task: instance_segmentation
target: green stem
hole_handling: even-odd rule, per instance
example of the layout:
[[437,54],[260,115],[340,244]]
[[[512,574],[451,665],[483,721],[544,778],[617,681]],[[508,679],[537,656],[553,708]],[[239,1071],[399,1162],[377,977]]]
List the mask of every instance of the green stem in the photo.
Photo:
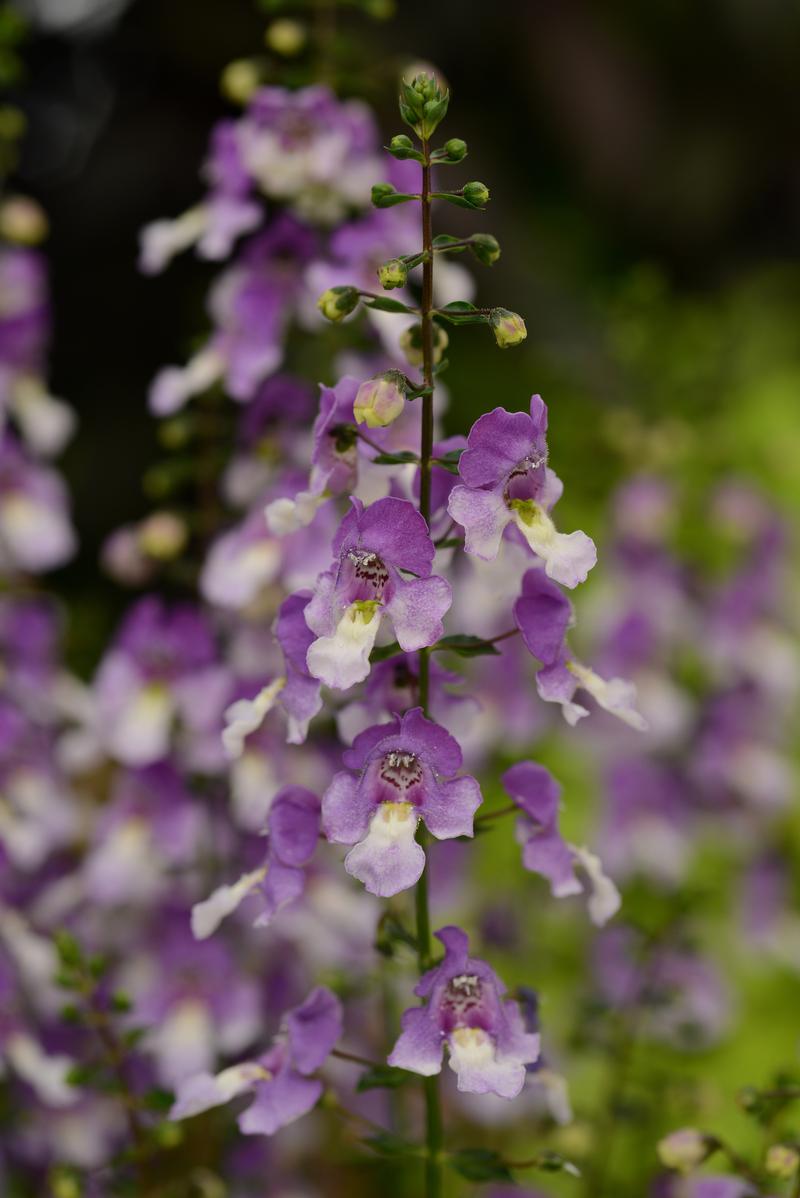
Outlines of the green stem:
[[[420,466],[420,512],[430,527],[431,513],[431,465],[433,454],[434,409],[433,405],[434,377],[433,332],[433,264],[431,196],[431,167],[428,141],[422,139],[423,160],[421,197],[423,268],[421,315],[421,334],[425,393],[422,398]],[[424,1079],[426,1137],[425,1198],[439,1198],[442,1192],[442,1166],[443,1128],[438,1074]],[[431,936],[428,894],[428,870],[427,865],[416,886],[415,902],[419,968],[422,973],[430,967],[431,951]],[[419,655],[419,702],[425,716],[429,714],[429,649],[423,648]],[[429,839],[421,823],[418,834],[419,843],[424,847]]]

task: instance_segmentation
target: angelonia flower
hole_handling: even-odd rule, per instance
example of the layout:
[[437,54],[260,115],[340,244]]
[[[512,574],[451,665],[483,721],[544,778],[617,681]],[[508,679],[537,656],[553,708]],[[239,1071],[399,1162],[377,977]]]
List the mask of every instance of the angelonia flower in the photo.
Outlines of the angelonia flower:
[[530,414],[497,408],[479,418],[469,432],[467,448],[460,457],[458,469],[462,483],[453,489],[448,504],[449,515],[465,529],[465,549],[486,560],[493,560],[498,554],[503,536],[509,525],[515,527],[542,562],[547,576],[570,588],[585,580],[596,561],[596,551],[593,543],[583,532],[559,533],[548,513],[563,492],[561,482],[547,464],[547,410],[539,395],[531,398]]
[[459,1089],[479,1093],[492,1093],[507,1099],[516,1097],[524,1085],[527,1065],[535,1062],[539,1054],[539,1036],[526,1032],[518,1003],[503,997],[506,988],[486,962],[468,956],[468,937],[462,929],[450,926],[435,933],[446,951],[442,962],[423,976],[415,989],[415,995],[426,1000],[425,1006],[409,1008],[402,1017],[402,1032],[389,1057],[389,1064],[428,1076],[441,1072],[445,1045],[448,1051],[448,1063],[457,1076]]
[[435,838],[444,840],[472,834],[474,813],[482,801],[478,783],[470,776],[453,777],[461,767],[462,757],[457,741],[442,728],[425,718],[420,708],[413,708],[389,724],[375,726],[360,733],[344,756],[344,765],[361,773],[336,773],[322,800],[322,827],[331,842],[353,845],[345,860],[345,869],[363,882],[370,892],[386,898],[416,884],[425,866],[425,852],[414,837],[420,819]]
[[175,1103],[169,1113],[172,1120],[182,1120],[228,1102],[242,1095],[252,1095],[252,1101],[238,1117],[237,1122],[244,1135],[272,1135],[282,1127],[305,1115],[316,1105],[323,1092],[322,1082],[314,1075],[325,1062],[342,1032],[342,1012],[340,1002],[328,988],[316,987],[302,1004],[286,1013],[283,1027],[268,1050],[259,1056],[229,1067],[214,1076],[204,1072],[190,1077],[178,1087]]

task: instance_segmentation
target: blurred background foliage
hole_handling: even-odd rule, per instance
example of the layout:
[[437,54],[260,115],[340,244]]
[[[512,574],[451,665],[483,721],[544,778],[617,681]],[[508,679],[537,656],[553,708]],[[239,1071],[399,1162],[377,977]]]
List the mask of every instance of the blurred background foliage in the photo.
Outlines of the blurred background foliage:
[[[800,8],[794,0],[648,0],[518,0],[501,6],[470,0],[400,0],[393,21],[348,26],[366,70],[349,83],[376,105],[387,140],[396,130],[394,68],[412,59],[436,63],[455,96],[447,132],[470,143],[469,173],[493,189],[487,224],[505,250],[493,276],[478,279],[485,293],[524,314],[529,340],[514,354],[495,353],[489,337],[457,329],[452,335],[449,429],[462,432],[488,406],[524,407],[532,390],[542,392],[550,407],[552,457],[566,485],[561,524],[586,528],[603,550],[608,496],[631,473],[654,470],[678,482],[683,507],[676,534],[682,550],[703,569],[714,570],[727,553],[705,519],[710,484],[732,476],[755,483],[795,523],[800,490],[800,260]],[[156,433],[145,407],[146,386],[160,364],[178,359],[203,325],[202,298],[211,271],[189,257],[156,282],[135,271],[137,229],[157,216],[181,212],[194,201],[209,125],[225,108],[218,81],[225,64],[262,47],[266,18],[250,0],[18,0],[32,25],[23,70],[0,68],[29,125],[18,181],[49,213],[55,313],[53,384],[79,411],[82,432],[66,457],[83,551],[56,583],[73,606],[71,655],[83,670],[91,668],[125,600],[98,576],[96,555],[107,532],[145,511],[141,480],[156,453]],[[695,880],[705,905],[704,935],[739,987],[733,1032],[716,1047],[687,1054],[647,1044],[626,1055],[610,1078],[586,1029],[576,965],[589,930],[548,902],[541,880],[520,877],[512,839],[487,835],[480,867],[487,877],[514,876],[525,894],[497,892],[517,912],[524,948],[494,962],[510,982],[543,984],[543,1017],[574,1050],[570,1075],[578,1121],[557,1134],[555,1147],[580,1156],[594,1110],[632,1196],[654,1167],[654,1140],[687,1119],[714,1127],[745,1148],[755,1134],[735,1104],[735,1090],[797,1063],[798,976],[787,968],[748,961],[731,920],[736,872],[707,845]],[[594,778],[565,738],[535,749],[562,779],[569,800],[565,831],[581,836],[591,820]],[[642,897],[637,919],[664,919],[652,895]],[[576,1183],[566,1176],[547,1183],[552,1193],[576,1193]],[[786,834],[797,842],[800,832],[792,816]]]

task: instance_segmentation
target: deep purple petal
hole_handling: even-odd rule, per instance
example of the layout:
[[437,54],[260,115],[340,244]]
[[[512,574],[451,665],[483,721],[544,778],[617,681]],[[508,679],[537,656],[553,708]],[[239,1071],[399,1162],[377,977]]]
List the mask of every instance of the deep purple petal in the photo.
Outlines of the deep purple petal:
[[327,987],[319,986],[312,991],[301,1005],[289,1012],[287,1022],[291,1058],[294,1066],[303,1074],[310,1074],[320,1067],[327,1058],[342,1033],[343,1017],[341,1002]]
[[270,840],[270,851],[285,865],[299,867],[307,863],[317,847],[320,824],[320,800],[314,793],[300,786],[289,786],[280,791],[274,800],[270,810],[268,825]]
[[522,593],[513,606],[514,620],[530,653],[546,665],[552,664],[559,656],[572,616],[572,605],[555,582],[548,578],[543,570],[534,569],[527,572],[523,579]]
[[499,407],[480,417],[471,428],[468,438],[468,448],[461,456],[459,463],[459,474],[466,485],[473,488],[495,486],[502,481],[519,462],[526,458],[534,446],[535,428],[530,416],[524,412],[511,412]]
[[424,578],[429,577],[435,552],[425,519],[410,501],[389,496],[372,503],[363,513],[359,521],[360,544],[376,553],[385,562]]

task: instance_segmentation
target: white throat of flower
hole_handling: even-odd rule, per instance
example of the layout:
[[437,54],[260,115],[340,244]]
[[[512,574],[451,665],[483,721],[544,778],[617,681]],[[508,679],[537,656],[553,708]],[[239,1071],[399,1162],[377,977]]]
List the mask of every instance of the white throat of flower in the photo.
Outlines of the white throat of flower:
[[634,684],[622,678],[613,678],[606,680],[589,668],[574,660],[568,662],[568,668],[578,681],[581,687],[593,696],[598,705],[637,731],[646,731],[648,727],[647,721],[635,707],[636,699],[636,689]]
[[329,497],[329,493],[325,491],[320,493],[307,490],[298,492],[294,499],[282,497],[270,502],[264,510],[269,529],[276,536],[286,536],[310,525],[317,511]]
[[494,1039],[484,1030],[480,1028],[459,1027],[453,1030],[449,1037],[449,1066],[456,1073],[465,1069],[482,1069],[492,1064],[496,1057],[496,1047]]
[[309,672],[328,686],[338,689],[346,689],[367,678],[370,669],[369,656],[374,645],[381,622],[380,602],[376,600],[360,600],[349,605],[340,619],[335,632],[331,635],[318,638],[309,648],[307,658]]
[[279,677],[265,687],[252,699],[244,699],[236,701],[227,708],[224,714],[226,725],[221,736],[227,755],[231,758],[241,757],[246,737],[260,727],[266,715],[273,707],[279,694],[286,684],[286,677]]

